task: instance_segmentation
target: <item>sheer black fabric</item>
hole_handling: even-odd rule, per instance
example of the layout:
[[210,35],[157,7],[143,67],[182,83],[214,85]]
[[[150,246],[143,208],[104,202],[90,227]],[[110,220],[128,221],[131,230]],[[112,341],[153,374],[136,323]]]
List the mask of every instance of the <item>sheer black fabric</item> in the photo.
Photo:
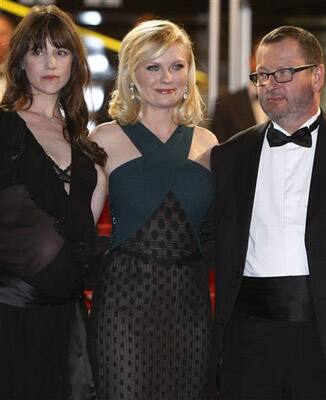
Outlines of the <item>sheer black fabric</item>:
[[63,245],[64,241],[63,237],[56,231],[54,223],[54,218],[36,206],[35,202],[30,197],[24,185],[17,185],[6,188],[0,192],[0,264],[8,268],[20,276],[31,275],[44,269],[56,256],[60,251]]
[[[87,269],[91,265],[94,228],[90,205],[91,196],[96,184],[96,172],[92,163],[87,157],[72,149],[73,158],[70,172],[62,179],[62,173],[55,167],[17,113],[0,112],[0,289],[1,293],[0,310],[0,400],[71,400],[72,389],[68,364],[71,321],[75,311],[74,297],[80,292],[81,283]],[[39,298],[53,296],[54,302],[38,308],[23,301],[14,307],[4,296],[9,289],[7,276],[12,277],[12,282],[22,282],[34,289]],[[70,184],[69,196],[63,187]]]
[[198,245],[181,205],[170,191],[159,208],[138,232],[111,253],[102,272],[100,284],[95,296],[90,335],[90,346],[94,359],[94,368],[98,384],[99,400],[155,400],[208,400],[210,377],[209,362],[212,351],[212,322],[210,316],[210,303],[206,277],[197,249]]

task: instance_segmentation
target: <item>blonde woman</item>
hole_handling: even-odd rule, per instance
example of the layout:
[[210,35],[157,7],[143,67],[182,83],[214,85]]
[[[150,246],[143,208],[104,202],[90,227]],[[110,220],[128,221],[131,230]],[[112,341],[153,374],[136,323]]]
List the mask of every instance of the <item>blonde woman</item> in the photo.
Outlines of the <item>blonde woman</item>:
[[202,222],[213,198],[212,178],[209,169],[210,150],[216,143],[216,138],[211,132],[195,125],[202,119],[201,100],[195,82],[195,61],[190,40],[184,30],[170,21],[152,20],[140,24],[128,33],[122,43],[116,88],[109,106],[109,112],[114,121],[100,125],[91,136],[108,154],[106,172],[109,178],[109,193],[113,224],[111,245],[100,276],[91,317],[90,343],[98,389],[98,395],[100,400],[171,399],[208,399],[212,348],[212,324],[209,299],[207,270],[202,263],[200,232]]

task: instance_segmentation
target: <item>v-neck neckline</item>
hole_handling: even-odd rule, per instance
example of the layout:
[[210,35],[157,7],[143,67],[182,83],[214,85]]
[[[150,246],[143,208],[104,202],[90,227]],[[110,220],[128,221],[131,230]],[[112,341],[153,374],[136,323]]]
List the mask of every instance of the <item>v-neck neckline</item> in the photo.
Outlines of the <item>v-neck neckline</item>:
[[[25,120],[21,117],[17,111],[16,110],[16,114],[20,120],[21,120],[24,125],[26,131],[31,138],[34,143],[39,149],[42,156],[46,161],[48,163],[49,167],[54,174],[56,178],[61,184],[62,182],[62,187],[63,191],[68,198],[71,196],[72,179],[73,173],[72,169],[73,155],[73,149],[71,145],[70,144],[71,161],[69,165],[67,165],[67,167],[63,169],[54,161],[52,157],[49,156],[43,147],[37,139],[31,130],[28,126]],[[69,193],[65,188],[64,182],[60,179],[53,166],[49,163],[53,162],[60,170],[61,171],[66,171],[71,168],[71,173],[69,187],[70,185]]]
[[20,112],[16,111],[17,116],[21,119],[25,126],[28,131],[32,137],[34,141],[41,150],[46,159],[47,158],[56,165],[57,168],[61,171],[65,171],[72,167],[72,148],[71,144],[69,144],[70,148],[70,162],[67,166],[63,168],[58,165],[57,161],[52,158],[46,151],[37,138],[24,119],[19,113]]
[[139,121],[135,124],[138,124],[151,136],[158,142],[162,145],[168,144],[172,139],[178,133],[180,126],[181,125],[177,125],[175,129],[166,141],[164,141],[161,139],[151,130],[145,125],[141,122]]

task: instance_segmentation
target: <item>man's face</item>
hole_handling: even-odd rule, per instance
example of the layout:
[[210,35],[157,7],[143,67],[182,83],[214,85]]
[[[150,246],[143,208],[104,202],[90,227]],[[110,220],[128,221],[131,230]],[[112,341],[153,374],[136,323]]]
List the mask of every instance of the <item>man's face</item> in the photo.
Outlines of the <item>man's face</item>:
[[6,55],[11,35],[12,35],[14,28],[12,24],[5,18],[1,16],[0,17],[0,64],[4,59]]
[[[321,65],[314,68],[301,71],[294,74],[292,81],[284,83],[277,83],[271,75],[265,85],[258,88],[258,92],[259,100],[264,111],[271,119],[290,132],[298,127],[313,115],[318,110],[320,97],[319,93],[323,83],[324,67]],[[285,39],[279,42],[260,46],[257,51],[257,72],[272,72],[282,68],[302,66],[308,64],[303,55],[299,43],[292,39]]]

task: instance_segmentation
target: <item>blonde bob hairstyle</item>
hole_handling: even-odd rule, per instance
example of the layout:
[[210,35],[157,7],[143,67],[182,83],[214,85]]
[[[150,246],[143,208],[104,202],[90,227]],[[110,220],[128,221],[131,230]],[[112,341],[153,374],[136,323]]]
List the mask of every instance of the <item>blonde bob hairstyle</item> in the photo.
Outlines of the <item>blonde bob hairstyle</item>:
[[138,83],[135,76],[135,72],[139,64],[159,57],[169,49],[172,45],[176,44],[185,48],[189,70],[187,85],[187,98],[181,97],[174,110],[173,119],[176,124],[181,124],[189,126],[196,126],[202,119],[202,100],[196,85],[196,72],[194,56],[190,39],[186,32],[181,28],[172,22],[165,20],[150,20],[139,24],[134,28],[124,37],[119,55],[119,66],[116,87],[112,94],[112,99],[109,104],[109,115],[120,124],[123,125],[136,123],[139,119],[142,108],[142,102]]

